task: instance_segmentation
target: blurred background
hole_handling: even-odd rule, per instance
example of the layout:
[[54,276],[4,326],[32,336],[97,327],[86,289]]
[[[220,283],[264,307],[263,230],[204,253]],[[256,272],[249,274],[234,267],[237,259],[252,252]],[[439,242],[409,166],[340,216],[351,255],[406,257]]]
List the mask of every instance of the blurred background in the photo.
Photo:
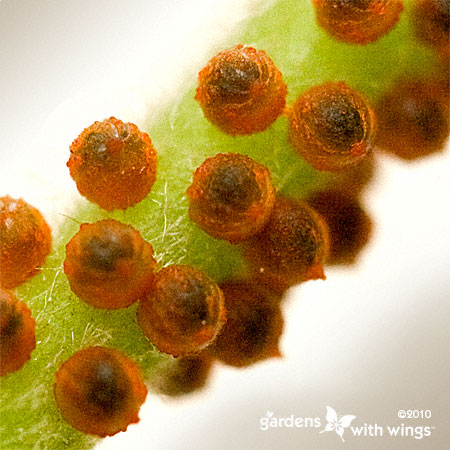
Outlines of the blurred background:
[[[450,337],[450,152],[411,164],[405,164],[384,156],[380,158],[378,178],[367,193],[366,202],[377,228],[356,269],[328,270],[326,282],[310,282],[291,291],[284,305],[286,325],[281,348],[284,357],[241,370],[217,366],[207,389],[180,401],[150,395],[140,414],[142,421],[125,432],[101,442],[99,450],[131,448],[135,450],[232,449],[290,450],[301,448],[337,449],[342,445],[350,449],[445,449],[450,441],[449,421]],[[239,25],[240,20],[260,9],[259,1],[215,0],[141,0],[121,1],[1,0],[0,5],[0,195],[20,196],[37,207],[54,223],[60,221],[76,191],[65,167],[70,143],[89,123],[112,115],[139,125],[178,93],[189,69],[202,66],[208,49]],[[328,404],[340,415],[355,414],[355,424],[434,426],[431,436],[423,439],[408,437],[358,438],[345,431],[345,445],[334,432],[321,434]],[[276,417],[321,417],[322,428],[260,428],[260,420],[269,411]],[[397,410],[432,410],[432,419],[398,419]]]

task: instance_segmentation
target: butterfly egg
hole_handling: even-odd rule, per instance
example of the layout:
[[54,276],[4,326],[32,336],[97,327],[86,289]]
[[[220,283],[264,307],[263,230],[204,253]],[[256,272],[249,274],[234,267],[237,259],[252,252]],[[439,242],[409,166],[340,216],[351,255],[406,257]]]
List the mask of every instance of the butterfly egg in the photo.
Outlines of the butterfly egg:
[[34,349],[36,345],[35,334],[35,321],[31,316],[31,312],[25,303],[21,302],[10,292],[0,288],[0,375],[3,376],[20,369],[30,358],[31,353]]
[[313,0],[318,25],[324,29],[334,38],[340,41],[352,44],[359,44],[364,45],[375,41],[389,32],[397,23],[403,10],[403,0]]
[[21,199],[14,199],[9,196],[0,197],[0,285],[5,288],[15,288],[36,274],[50,252],[52,243],[51,231],[46,221],[38,210]]
[[283,81],[281,73],[264,51],[241,45],[222,52],[212,58],[199,74],[195,98],[200,104],[206,118],[226,133],[232,135],[246,135],[265,130],[272,124],[283,111],[285,106],[286,86]]
[[233,243],[244,240],[261,229],[271,213],[275,200],[275,190],[273,186],[269,169],[244,155],[232,153],[226,153],[209,158],[194,172],[193,181],[187,192],[190,201],[189,212],[190,217],[199,227],[212,236],[218,239],[225,239]]
[[244,367],[272,357],[280,357],[279,342],[283,329],[283,320],[280,307],[280,303],[265,295],[263,291],[255,284],[247,280],[226,281],[220,285],[225,298],[225,306],[227,310],[227,321],[216,340],[208,349],[211,354],[225,364],[237,367]]
[[244,254],[254,272],[276,279],[280,286],[284,283],[287,287],[313,279],[325,279],[323,268],[328,252],[328,231],[324,222],[318,213],[304,202],[280,197],[276,201],[273,211],[264,229],[259,233],[243,243]]
[[65,420],[75,428],[87,434],[91,434],[102,437],[111,436],[121,431],[126,431],[128,425],[139,422],[138,413],[147,395],[147,389],[143,381],[138,365],[121,352],[111,349],[100,347],[91,347],[77,352],[69,359],[61,365],[55,375],[54,394],[57,406]]
[[329,252],[327,260],[327,264],[333,265],[354,264],[359,256],[361,251],[366,245],[370,238],[372,230],[372,222],[366,211],[362,207],[360,201],[354,196],[339,190],[334,190],[330,189],[316,192],[307,199],[308,204],[314,208],[321,215],[328,227],[329,233]]
[[448,87],[433,81],[413,79],[405,79],[397,82],[379,101],[376,106],[376,111],[379,127],[376,136],[375,144],[385,150],[405,160],[414,160],[434,153],[443,151],[449,134],[450,124],[448,94]]
[[148,134],[140,131],[137,126],[131,123],[125,123],[112,117],[101,122],[96,122],[84,130],[72,144],[70,148],[71,155],[67,165],[81,195],[107,210],[125,209],[139,202],[148,195],[156,179],[157,155]]
[[153,256],[153,247],[142,238],[139,232],[130,225],[126,225],[112,219],[108,219],[89,224],[83,224],[66,246],[66,257],[64,263],[64,271],[69,281],[71,289],[80,299],[97,308],[114,309],[127,307],[144,295],[151,285],[154,279],[154,273],[157,263]]
[[329,82],[322,85],[314,86],[299,96],[290,113],[290,128],[289,133],[290,141],[296,151],[309,163],[318,170],[325,171],[338,171],[359,163],[369,153],[374,126],[374,116],[371,108],[365,99],[358,93],[349,87],[343,82]]
[[156,369],[156,373],[151,377],[150,384],[151,389],[160,394],[172,397],[178,397],[193,393],[202,389],[206,386],[212,367],[213,359],[207,351],[203,351],[198,354],[192,355],[188,355],[172,359],[163,363]]
[[446,56],[445,60],[448,67],[448,60],[450,52],[450,0],[417,0],[414,2],[413,15],[413,20],[415,27],[416,34],[419,39],[440,51]]
[[225,322],[226,316],[223,295],[216,283],[202,272],[192,267],[184,265],[172,265],[158,271],[152,288],[140,302],[137,314],[138,322],[142,330],[147,337],[160,351],[176,356],[182,356],[199,352],[209,345],[216,337]]

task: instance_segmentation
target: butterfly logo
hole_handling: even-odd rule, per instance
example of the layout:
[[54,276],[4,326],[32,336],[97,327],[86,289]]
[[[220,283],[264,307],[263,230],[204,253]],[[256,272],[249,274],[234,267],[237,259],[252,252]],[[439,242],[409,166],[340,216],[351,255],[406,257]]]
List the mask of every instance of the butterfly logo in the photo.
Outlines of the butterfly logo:
[[329,406],[326,407],[327,410],[326,419],[328,423],[325,427],[326,428],[319,433],[329,432],[335,430],[337,434],[341,437],[342,441],[345,442],[343,438],[344,429],[349,427],[351,423],[357,416],[351,415],[347,415],[343,416],[338,420],[337,414],[335,410]]

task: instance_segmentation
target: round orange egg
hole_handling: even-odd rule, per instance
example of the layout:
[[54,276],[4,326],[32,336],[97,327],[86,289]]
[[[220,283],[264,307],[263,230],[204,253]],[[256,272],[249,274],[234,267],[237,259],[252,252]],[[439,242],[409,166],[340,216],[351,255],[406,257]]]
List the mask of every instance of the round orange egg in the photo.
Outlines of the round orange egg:
[[430,79],[425,80],[410,78],[405,78],[397,81],[376,104],[376,112],[379,123],[379,129],[376,135],[375,145],[404,160],[416,160],[445,150],[445,145],[450,132],[450,116],[448,86],[436,80]]
[[349,193],[339,189],[329,189],[313,193],[307,200],[308,204],[314,208],[321,216],[327,225],[329,232],[329,251],[327,260],[327,264],[334,265],[339,265],[354,264],[369,241],[372,233],[373,224],[368,214],[363,207],[359,199]]
[[448,64],[450,53],[450,5],[449,0],[417,0],[414,2],[413,15],[413,20],[417,36],[424,42],[430,45],[441,53],[448,69]]
[[0,198],[0,285],[5,288],[12,288],[18,286],[36,274],[44,262],[51,249],[52,240],[51,231],[46,221],[38,210],[21,199],[15,199],[8,196]]
[[10,292],[0,288],[0,375],[3,376],[20,369],[30,358],[31,353],[34,349],[36,345],[35,332],[35,321],[31,316],[31,312],[25,303],[21,302]]
[[142,330],[149,340],[161,351],[176,356],[182,356],[199,352],[208,346],[216,338],[226,319],[226,314],[222,292],[215,282],[205,274],[199,270],[186,265],[173,265],[161,269],[156,275],[155,282],[145,298],[141,300],[137,314],[138,322]]
[[125,209],[143,200],[149,193],[156,179],[157,155],[150,138],[147,133],[141,132],[136,125],[111,117],[101,122],[96,122],[84,130],[72,144],[70,148],[71,155],[67,165],[81,195],[107,210]]
[[226,153],[209,158],[194,172],[193,181],[187,192],[190,201],[189,212],[190,218],[207,233],[218,239],[225,239],[233,243],[241,241],[260,230],[264,225],[272,211],[275,200],[275,189],[272,183],[269,169],[244,155],[232,153]]
[[218,337],[209,350],[216,358],[228,365],[239,367],[244,367],[272,357],[280,357],[279,342],[283,329],[283,320],[279,302],[268,296],[255,284],[248,280],[233,280],[219,284],[224,294],[227,313],[227,321]]
[[77,352],[58,369],[54,386],[54,394],[57,406],[65,420],[73,426],[84,433],[102,437],[111,436],[121,431],[125,431],[130,424],[139,422],[138,413],[147,396],[147,389],[143,381],[138,365],[121,352],[111,349],[100,347],[91,347]]
[[403,0],[313,0],[318,24],[337,40],[348,43],[364,45],[375,41],[389,32],[397,23],[403,10]]
[[73,292],[81,299],[90,305],[98,308],[113,309],[124,308],[129,306],[145,294],[153,282],[156,265],[152,246],[142,238],[139,232],[131,226],[124,224],[112,219],[107,219],[91,224],[82,224],[79,230],[66,246],[66,256],[64,264],[64,270]]
[[309,163],[317,170],[336,172],[357,164],[367,155],[371,148],[371,142],[374,129],[374,115],[368,102],[357,92],[343,82],[329,82],[322,85],[314,86],[299,96],[290,113],[290,141],[295,150]]
[[305,202],[282,197],[278,197],[273,211],[266,225],[261,232],[244,242],[244,254],[254,272],[271,277],[281,285],[291,286],[304,281],[315,279],[325,279],[323,268],[328,254],[328,230],[323,220],[318,213]]
[[246,135],[265,130],[281,115],[285,107],[286,87],[282,79],[281,73],[264,51],[241,45],[221,52],[209,61],[199,74],[199,81],[195,98],[199,103],[206,118],[224,132],[231,135]]

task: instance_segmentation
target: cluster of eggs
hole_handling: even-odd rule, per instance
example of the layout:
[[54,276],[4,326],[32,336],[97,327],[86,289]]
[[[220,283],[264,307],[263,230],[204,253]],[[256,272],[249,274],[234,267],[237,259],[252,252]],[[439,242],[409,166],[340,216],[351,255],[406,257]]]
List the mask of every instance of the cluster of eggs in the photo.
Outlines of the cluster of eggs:
[[[324,264],[352,264],[370,236],[371,222],[360,202],[359,192],[373,171],[372,147],[380,146],[408,160],[441,150],[449,130],[447,84],[443,81],[406,80],[398,83],[373,108],[362,95],[343,82],[328,82],[308,89],[292,105],[286,106],[286,86],[281,73],[264,51],[239,45],[216,55],[199,74],[199,83],[195,97],[210,122],[231,136],[251,134],[265,130],[283,113],[289,120],[289,140],[295,151],[317,170],[333,172],[334,187],[313,193],[308,199],[298,200],[278,195],[268,168],[247,156],[231,152],[208,158],[197,168],[187,192],[190,219],[210,236],[239,245],[250,269],[243,277],[218,284],[194,266],[172,265],[159,269],[151,246],[134,227],[112,219],[83,224],[67,245],[64,270],[73,292],[91,307],[107,309],[125,308],[138,301],[137,320],[144,334],[160,351],[177,357],[177,364],[163,370],[164,376],[152,380],[156,390],[176,396],[202,386],[215,358],[238,368],[279,354],[278,343],[284,325],[279,302],[288,287],[313,279],[324,279]],[[53,392],[59,409],[67,422],[85,433],[106,436],[125,430],[129,424],[137,422],[139,409],[148,392],[137,364],[118,350],[92,346],[76,353],[57,370]],[[106,210],[126,209],[147,197],[156,179],[157,155],[149,136],[135,125],[112,117],[87,127],[72,144],[68,167],[80,193]],[[21,369],[35,347],[35,322],[28,307],[9,291],[35,275],[51,249],[51,231],[40,212],[23,201],[5,197],[0,199],[1,263],[0,285],[1,336],[0,355],[2,376]],[[314,0],[318,23],[335,38],[353,44],[367,44],[388,32],[397,22],[402,9],[402,0],[370,1]],[[423,39],[442,49],[441,28],[429,18],[439,15],[439,1],[420,1],[417,8],[430,12],[420,16],[429,26],[421,28]]]

